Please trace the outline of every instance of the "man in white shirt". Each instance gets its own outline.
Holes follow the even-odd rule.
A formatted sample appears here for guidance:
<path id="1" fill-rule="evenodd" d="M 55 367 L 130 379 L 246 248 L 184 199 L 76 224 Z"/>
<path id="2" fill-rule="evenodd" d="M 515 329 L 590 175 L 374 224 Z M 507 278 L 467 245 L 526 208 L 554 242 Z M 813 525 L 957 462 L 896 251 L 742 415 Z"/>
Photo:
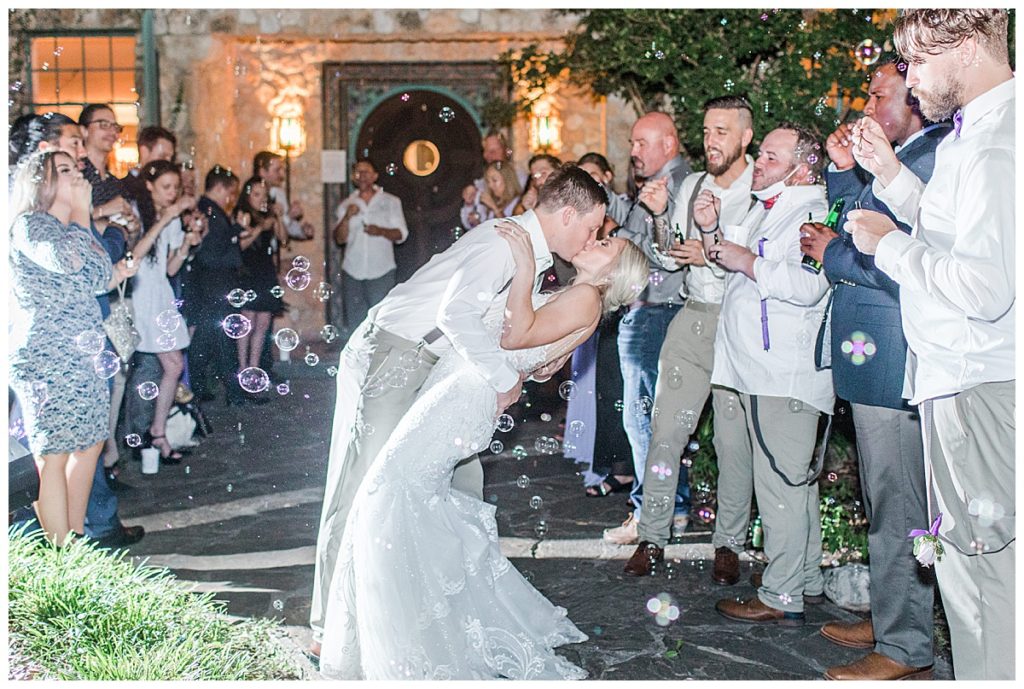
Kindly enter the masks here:
<path id="1" fill-rule="evenodd" d="M 318 656 L 327 599 L 348 512 L 365 473 L 409 407 L 440 354 L 453 349 L 475 366 L 497 391 L 496 416 L 520 396 L 522 377 L 484 326 L 483 318 L 495 302 L 504 303 L 515 268 L 509 244 L 493 230 L 497 220 L 485 223 L 428 262 L 375 306 L 347 343 L 341 355 L 326 488 L 317 545 L 311 618 L 314 640 L 310 651 Z M 552 252 L 567 260 L 592 243 L 605 218 L 606 195 L 602 187 L 580 168 L 571 165 L 552 174 L 540 193 L 536 209 L 511 219 L 528 231 L 534 250 L 537 279 L 552 265 Z M 463 461 L 455 471 L 452 487 L 482 499 L 482 470 L 476 457 Z"/>
<path id="2" fill-rule="evenodd" d="M 931 518 L 942 518 L 937 530 L 944 552 L 935 568 L 950 632 L 956 679 L 1010 679 L 1014 678 L 1015 478 L 1015 214 L 1014 77 L 1007 58 L 1007 11 L 992 9 L 906 10 L 895 23 L 895 46 L 908 63 L 906 80 L 926 117 L 937 121 L 952 116 L 955 130 L 937 146 L 934 174 L 926 186 L 897 159 L 877 123 L 867 120 L 854 135 L 854 157 L 875 176 L 873 193 L 914 229 L 910 236 L 898 231 L 891 218 L 871 211 L 852 211 L 846 224 L 859 251 L 875 257 L 875 265 L 899 284 L 903 326 L 909 349 L 904 396 L 920 406 Z"/>
<path id="3" fill-rule="evenodd" d="M 345 246 L 342 268 L 342 293 L 344 308 L 344 321 L 346 338 L 363 322 L 369 309 L 381 301 L 396 284 L 396 267 L 393 245 L 406 241 L 408 231 L 400 199 L 377 186 L 378 173 L 370 159 L 360 159 L 353 165 L 353 180 L 356 188 L 337 208 L 338 221 L 333 231 L 335 243 Z"/>
<path id="4" fill-rule="evenodd" d="M 694 203 L 694 217 L 708 241 L 719 240 L 708 249 L 708 257 L 728 271 L 715 347 L 711 384 L 735 391 L 736 405 L 722 410 L 719 427 L 732 426 L 747 430 L 751 453 L 718 458 L 736 465 L 730 472 L 751 474 L 765 533 L 765 552 L 769 560 L 756 596 L 746 601 L 722 599 L 715 605 L 719 613 L 732 620 L 798 626 L 804 623 L 804 604 L 822 598 L 820 515 L 816 480 L 821 466 L 813 459 L 819 416 L 833 411 L 834 398 L 830 371 L 815 370 L 812 342 L 825 307 L 826 277 L 801 268 L 800 227 L 809 217 L 823 219 L 827 210 L 824 188 L 816 184 L 821 172 L 822 151 L 813 134 L 793 124 L 783 124 L 764 137 L 753 170 L 751 191 L 758 199 L 740 225 L 721 226 L 719 202 L 708 194 Z"/>
<path id="5" fill-rule="evenodd" d="M 707 191 L 721 200 L 722 224 L 740 224 L 751 206 L 751 182 L 754 160 L 745 153 L 753 137 L 753 115 L 749 103 L 741 97 L 726 96 L 709 100 L 704 106 L 704 146 L 707 170 L 686 176 L 676 197 L 671 219 L 667 213 L 667 189 L 663 186 L 652 199 L 656 236 L 672 238 L 661 263 L 666 270 L 687 272 L 680 293 L 685 301 L 682 309 L 671 319 L 660 351 L 649 447 L 643 478 L 645 507 L 638 525 L 639 544 L 623 570 L 630 576 L 647 576 L 663 557 L 673 524 L 673 510 L 678 484 L 688 482 L 688 472 L 679 459 L 696 425 L 711 389 L 710 380 L 713 367 L 714 347 L 726 271 L 706 261 L 700 230 L 693 219 L 693 207 L 700 193 Z M 752 487 L 749 475 L 738 479 L 719 471 L 719 511 L 713 543 L 717 546 L 714 577 L 727 579 L 718 583 L 733 584 L 739 577 L 738 553 L 742 550 L 750 509 Z M 746 444 L 746 431 L 730 436 L 727 429 L 715 433 L 715 450 L 721 459 L 745 450 L 731 448 L 730 438 Z M 718 387 L 713 392 L 713 404 L 720 415 L 732 393 Z M 729 555 L 734 562 L 728 577 L 719 572 Z M 724 459 L 719 463 L 722 470 L 728 466 Z"/>

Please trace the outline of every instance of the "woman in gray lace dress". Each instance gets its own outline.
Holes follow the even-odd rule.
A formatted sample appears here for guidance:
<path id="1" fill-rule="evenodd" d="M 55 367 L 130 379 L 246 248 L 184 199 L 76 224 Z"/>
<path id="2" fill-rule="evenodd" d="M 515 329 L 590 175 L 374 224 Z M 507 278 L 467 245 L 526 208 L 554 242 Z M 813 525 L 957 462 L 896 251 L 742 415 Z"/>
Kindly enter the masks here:
<path id="1" fill-rule="evenodd" d="M 70 156 L 56 150 L 34 155 L 16 172 L 11 205 L 9 264 L 11 279 L 11 305 L 9 365 L 10 384 L 22 404 L 27 435 L 40 475 L 39 499 L 35 506 L 40 524 L 52 540 L 62 545 L 70 531 L 83 534 L 85 513 L 97 458 L 106 438 L 110 398 L 106 381 L 96 370 L 106 359 L 93 360 L 103 343 L 101 314 L 95 295 L 109 290 L 135 270 L 121 262 L 115 271 L 107 254 L 88 229 L 91 188 Z"/>

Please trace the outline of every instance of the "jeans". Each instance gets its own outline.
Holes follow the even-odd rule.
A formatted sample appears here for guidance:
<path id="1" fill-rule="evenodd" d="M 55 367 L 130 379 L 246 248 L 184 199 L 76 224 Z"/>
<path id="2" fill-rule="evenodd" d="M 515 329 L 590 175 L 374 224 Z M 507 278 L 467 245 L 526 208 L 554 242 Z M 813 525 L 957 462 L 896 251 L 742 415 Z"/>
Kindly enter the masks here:
<path id="1" fill-rule="evenodd" d="M 632 451 L 636 480 L 630 498 L 636 508 L 635 517 L 640 519 L 643 496 L 643 479 L 651 434 L 650 416 L 654 401 L 660 351 L 668 326 L 680 308 L 681 304 L 656 304 L 632 308 L 620 321 L 618 337 L 620 364 L 623 380 L 623 423 Z M 687 475 L 680 473 L 675 503 L 675 514 L 688 514 L 690 507 L 690 492 Z"/>
<path id="2" fill-rule="evenodd" d="M 396 268 L 380 277 L 366 280 L 357 279 L 342 270 L 342 293 L 344 309 L 344 321 L 348 337 L 366 318 L 368 310 L 381 301 L 396 284 Z"/>

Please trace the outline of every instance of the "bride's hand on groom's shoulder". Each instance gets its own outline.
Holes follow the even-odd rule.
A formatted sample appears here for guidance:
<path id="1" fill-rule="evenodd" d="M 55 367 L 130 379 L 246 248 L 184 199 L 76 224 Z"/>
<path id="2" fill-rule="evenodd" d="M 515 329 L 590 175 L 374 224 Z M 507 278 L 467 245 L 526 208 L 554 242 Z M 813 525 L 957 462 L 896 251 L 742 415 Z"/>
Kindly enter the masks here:
<path id="1" fill-rule="evenodd" d="M 532 274 L 535 269 L 535 262 L 532 245 L 528 232 L 514 221 L 503 219 L 496 224 L 496 232 L 509 243 L 517 270 L 523 270 Z"/>

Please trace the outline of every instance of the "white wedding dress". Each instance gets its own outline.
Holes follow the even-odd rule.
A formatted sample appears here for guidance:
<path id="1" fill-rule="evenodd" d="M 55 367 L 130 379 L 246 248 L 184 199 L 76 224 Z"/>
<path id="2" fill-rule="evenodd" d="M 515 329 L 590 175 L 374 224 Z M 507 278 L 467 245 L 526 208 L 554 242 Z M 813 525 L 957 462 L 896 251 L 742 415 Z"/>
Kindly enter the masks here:
<path id="1" fill-rule="evenodd" d="M 555 654 L 552 648 L 588 639 L 567 617 L 565 609 L 552 604 L 525 579 L 500 552 L 493 506 L 450 487 L 455 464 L 475 452 L 487 448 L 494 429 L 495 391 L 473 367 L 453 351 L 438 360 L 414 405 L 401 421 L 366 475 L 349 515 L 328 602 L 320 662 L 322 675 L 335 679 L 519 679 L 583 679 L 587 672 Z M 554 345 L 509 353 L 515 368 L 528 372 L 553 358 L 547 354 L 575 346 L 578 332 Z M 484 321 L 496 340 L 500 337 L 502 308 L 493 310 Z"/>

